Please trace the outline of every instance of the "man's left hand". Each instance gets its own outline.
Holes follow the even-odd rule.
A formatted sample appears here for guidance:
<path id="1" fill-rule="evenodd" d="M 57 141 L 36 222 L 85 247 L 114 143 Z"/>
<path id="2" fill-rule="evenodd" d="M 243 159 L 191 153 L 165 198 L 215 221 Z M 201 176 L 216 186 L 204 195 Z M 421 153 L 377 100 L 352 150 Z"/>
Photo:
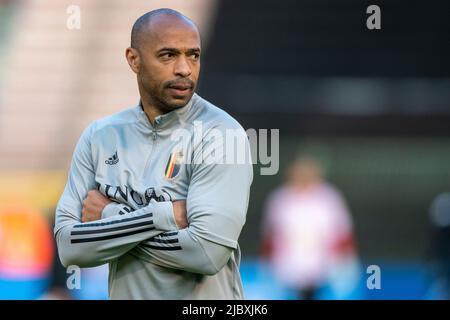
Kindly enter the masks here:
<path id="1" fill-rule="evenodd" d="M 98 220 L 102 218 L 102 212 L 105 206 L 112 202 L 98 190 L 92 190 L 88 192 L 86 199 L 83 202 L 82 214 L 81 221 L 84 222 L 94 221 Z"/>

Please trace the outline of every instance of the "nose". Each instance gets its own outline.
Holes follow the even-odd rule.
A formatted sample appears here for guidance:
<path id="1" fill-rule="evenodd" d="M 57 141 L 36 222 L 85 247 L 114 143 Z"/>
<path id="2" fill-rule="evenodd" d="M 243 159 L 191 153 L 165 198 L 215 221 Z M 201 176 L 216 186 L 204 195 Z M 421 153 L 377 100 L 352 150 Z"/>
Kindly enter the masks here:
<path id="1" fill-rule="evenodd" d="M 174 74 L 178 76 L 184 77 L 188 77 L 191 73 L 191 68 L 185 56 L 181 55 L 180 55 L 176 62 L 174 66 Z"/>

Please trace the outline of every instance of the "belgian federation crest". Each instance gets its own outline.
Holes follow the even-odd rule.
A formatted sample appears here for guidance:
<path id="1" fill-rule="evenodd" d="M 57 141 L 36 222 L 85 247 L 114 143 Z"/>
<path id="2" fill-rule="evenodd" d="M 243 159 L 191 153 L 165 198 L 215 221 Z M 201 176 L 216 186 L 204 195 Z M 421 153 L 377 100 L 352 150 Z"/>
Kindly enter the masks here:
<path id="1" fill-rule="evenodd" d="M 179 172 L 180 170 L 183 157 L 183 153 L 180 151 L 176 152 L 172 152 L 169 157 L 165 170 L 165 176 L 167 179 L 171 179 L 175 177 Z"/>

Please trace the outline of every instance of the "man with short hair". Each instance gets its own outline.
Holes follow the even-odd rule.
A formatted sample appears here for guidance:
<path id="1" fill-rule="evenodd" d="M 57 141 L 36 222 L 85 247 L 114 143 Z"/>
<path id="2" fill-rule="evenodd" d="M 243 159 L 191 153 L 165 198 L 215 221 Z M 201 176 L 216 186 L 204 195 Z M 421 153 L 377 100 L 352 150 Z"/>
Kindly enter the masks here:
<path id="1" fill-rule="evenodd" d="M 194 93 L 199 75 L 201 47 L 199 32 L 195 24 L 179 12 L 169 9 L 158 9 L 145 14 L 136 21 L 132 29 L 131 46 L 126 49 L 126 58 L 137 79 L 140 95 L 139 105 L 94 122 L 84 132 L 78 142 L 73 157 L 67 183 L 56 210 L 55 234 L 60 258 L 64 266 L 73 265 L 88 267 L 109 263 L 109 294 L 111 299 L 243 299 L 243 290 L 239 272 L 240 250 L 237 241 L 245 221 L 253 174 L 247 136 L 240 124 L 228 114 Z M 243 162 L 229 162 L 230 149 L 225 134 L 231 130 L 244 145 L 247 160 Z M 173 136 L 180 129 L 189 142 L 183 149 Z"/>

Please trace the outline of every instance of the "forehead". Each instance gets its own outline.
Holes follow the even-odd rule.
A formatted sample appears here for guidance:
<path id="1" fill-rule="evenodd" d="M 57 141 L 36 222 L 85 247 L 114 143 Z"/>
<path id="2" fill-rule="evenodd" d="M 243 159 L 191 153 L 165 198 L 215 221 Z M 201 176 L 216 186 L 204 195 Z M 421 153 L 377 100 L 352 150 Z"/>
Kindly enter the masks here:
<path id="1" fill-rule="evenodd" d="M 175 17 L 167 16 L 156 17 L 155 20 L 150 22 L 149 28 L 149 32 L 146 33 L 145 42 L 152 48 L 157 50 L 160 48 L 167 47 L 183 49 L 196 48 L 196 47 L 200 48 L 200 36 L 196 27 L 188 22 Z"/>

